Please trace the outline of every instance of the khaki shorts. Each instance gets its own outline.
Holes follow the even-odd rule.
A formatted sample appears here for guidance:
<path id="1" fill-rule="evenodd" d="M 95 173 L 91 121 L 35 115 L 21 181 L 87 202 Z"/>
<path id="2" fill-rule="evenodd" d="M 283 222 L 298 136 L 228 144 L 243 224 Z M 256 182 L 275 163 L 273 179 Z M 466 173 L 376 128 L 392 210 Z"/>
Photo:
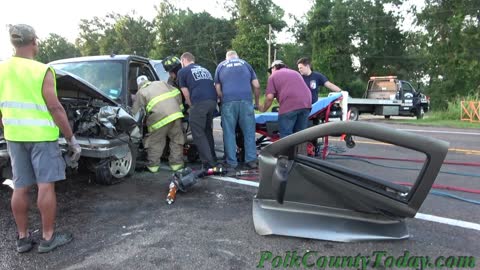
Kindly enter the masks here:
<path id="1" fill-rule="evenodd" d="M 41 183 L 48 183 L 66 179 L 65 178 L 65 163 L 63 158 L 57 141 L 51 142 L 17 142 L 7 141 L 7 147 L 11 162 L 13 177 L 14 188 L 22 188 Z"/>

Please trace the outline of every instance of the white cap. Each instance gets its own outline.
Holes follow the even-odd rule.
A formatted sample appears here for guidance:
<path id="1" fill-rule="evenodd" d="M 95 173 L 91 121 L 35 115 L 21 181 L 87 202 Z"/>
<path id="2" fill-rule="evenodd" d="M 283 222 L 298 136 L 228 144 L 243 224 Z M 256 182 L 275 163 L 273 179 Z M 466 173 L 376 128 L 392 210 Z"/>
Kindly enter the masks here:
<path id="1" fill-rule="evenodd" d="M 149 82 L 148 78 L 146 77 L 148 76 L 142 75 L 138 77 L 137 78 L 137 82 L 138 88 L 141 88 L 145 83 Z"/>
<path id="2" fill-rule="evenodd" d="M 285 66 L 284 62 L 281 60 L 277 60 L 273 61 L 267 71 L 270 73 L 271 73 L 272 68 L 276 66 Z"/>

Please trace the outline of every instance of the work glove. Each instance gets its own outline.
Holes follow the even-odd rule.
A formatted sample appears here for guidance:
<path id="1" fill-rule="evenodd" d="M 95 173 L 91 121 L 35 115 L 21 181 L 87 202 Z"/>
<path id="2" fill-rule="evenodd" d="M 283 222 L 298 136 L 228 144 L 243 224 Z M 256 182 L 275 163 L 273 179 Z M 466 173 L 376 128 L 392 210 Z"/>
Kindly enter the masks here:
<path id="1" fill-rule="evenodd" d="M 66 157 L 66 161 L 67 165 L 73 168 L 77 167 L 78 165 L 78 161 L 81 155 L 81 148 L 75 137 L 76 136 L 72 136 L 70 140 L 67 140 L 68 146 L 68 152 Z"/>

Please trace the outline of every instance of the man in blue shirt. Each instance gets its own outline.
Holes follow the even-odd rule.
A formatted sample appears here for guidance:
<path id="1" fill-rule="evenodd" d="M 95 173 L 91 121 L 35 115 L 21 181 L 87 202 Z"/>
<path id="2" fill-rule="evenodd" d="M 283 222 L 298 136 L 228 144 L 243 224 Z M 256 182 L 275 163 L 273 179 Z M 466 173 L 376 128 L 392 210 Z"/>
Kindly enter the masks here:
<path id="1" fill-rule="evenodd" d="M 217 94 L 214 85 L 213 79 L 210 72 L 206 69 L 195 63 L 195 58 L 190 52 L 185 52 L 180 59 L 183 68 L 178 71 L 178 83 L 185 98 L 185 102 L 190 106 L 189 118 L 189 122 L 192 132 L 194 142 L 199 152 L 203 167 L 214 167 L 216 164 L 216 156 L 214 148 L 213 129 L 213 119 L 217 104 Z"/>
<path id="2" fill-rule="evenodd" d="M 246 163 L 249 168 L 257 168 L 256 158 L 255 125 L 254 107 L 252 103 L 252 89 L 253 87 L 255 98 L 255 106 L 258 107 L 259 102 L 260 86 L 253 68 L 244 60 L 240 59 L 235 51 L 228 51 L 226 55 L 226 60 L 219 64 L 216 70 L 215 77 L 215 86 L 217 91 L 217 95 L 222 98 L 222 123 L 224 144 L 225 146 L 226 161 L 229 167 L 236 168 L 238 164 L 236 153 L 236 147 L 235 134 L 237 123 L 240 127 L 244 140 L 245 157 L 244 158 Z"/>
<path id="3" fill-rule="evenodd" d="M 310 59 L 303 57 L 305 58 L 300 58 L 297 62 L 298 69 L 308 87 L 309 87 L 312 94 L 312 104 L 318 100 L 318 94 L 320 86 L 324 86 L 332 91 L 337 92 L 343 91 L 339 87 L 334 84 L 330 82 L 326 76 L 318 72 L 312 71 Z"/>

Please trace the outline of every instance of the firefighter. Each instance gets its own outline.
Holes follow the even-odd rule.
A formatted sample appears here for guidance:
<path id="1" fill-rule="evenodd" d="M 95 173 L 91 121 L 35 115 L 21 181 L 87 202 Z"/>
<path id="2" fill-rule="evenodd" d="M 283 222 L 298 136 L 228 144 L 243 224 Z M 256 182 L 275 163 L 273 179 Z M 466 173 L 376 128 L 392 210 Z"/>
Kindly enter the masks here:
<path id="1" fill-rule="evenodd" d="M 185 140 L 181 121 L 184 116 L 182 112 L 181 94 L 178 89 L 162 81 L 151 81 L 144 75 L 137 77 L 138 90 L 132 110 L 135 115 L 143 107 L 146 112 L 146 124 L 149 132 L 144 140 L 144 146 L 147 150 L 148 160 L 147 168 L 154 173 L 158 171 L 160 162 L 168 137 L 170 151 L 169 158 L 169 164 L 172 170 L 176 171 L 184 167 L 183 156 L 183 147 Z"/>
<path id="2" fill-rule="evenodd" d="M 164 68 L 169 74 L 168 84 L 169 84 L 178 89 L 180 89 L 178 85 L 178 80 L 177 75 L 178 71 L 182 68 L 181 63 L 179 58 L 175 56 L 169 56 L 162 60 L 162 63 L 164 67 Z M 182 93 L 182 103 L 184 107 L 183 110 L 184 115 L 187 115 L 189 107 L 185 102 L 185 98 Z"/>

